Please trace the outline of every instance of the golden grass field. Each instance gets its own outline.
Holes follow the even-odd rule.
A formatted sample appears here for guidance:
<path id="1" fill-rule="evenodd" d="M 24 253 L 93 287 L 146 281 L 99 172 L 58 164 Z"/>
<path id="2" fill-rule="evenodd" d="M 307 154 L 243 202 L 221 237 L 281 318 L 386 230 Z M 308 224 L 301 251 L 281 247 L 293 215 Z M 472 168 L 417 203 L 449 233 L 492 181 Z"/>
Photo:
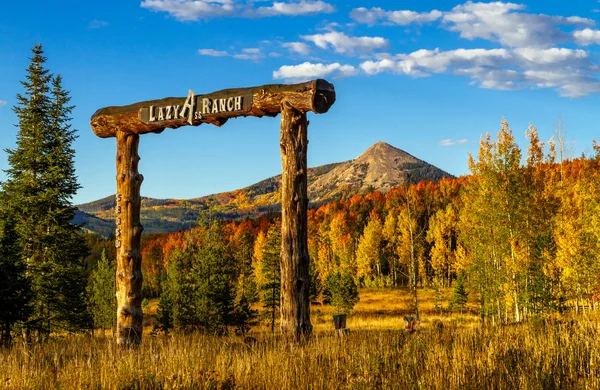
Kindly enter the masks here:
<path id="1" fill-rule="evenodd" d="M 575 318 L 555 318 L 550 321 L 537 321 L 527 324 L 481 328 L 475 315 L 436 316 L 433 312 L 433 293 L 420 290 L 423 324 L 415 334 L 404 331 L 402 317 L 408 313 L 409 293 L 405 290 L 361 290 L 361 300 L 348 320 L 349 334 L 337 337 L 333 329 L 330 307 L 315 305 L 313 309 L 314 337 L 304 344 L 291 343 L 269 332 L 265 323 L 252 332 L 255 341 L 249 343 L 239 336 L 174 335 L 144 336 L 143 344 L 137 349 L 120 350 L 110 337 L 72 336 L 56 337 L 44 344 L 26 346 L 17 340 L 11 349 L 0 349 L 0 388 L 15 389 L 265 389 L 573 389 L 600 389 L 600 346 L 598 316 L 591 314 Z M 441 318 L 444 324 L 442 329 L 431 326 L 435 318 Z M 150 315 L 155 308 L 154 302 L 148 309 Z"/>

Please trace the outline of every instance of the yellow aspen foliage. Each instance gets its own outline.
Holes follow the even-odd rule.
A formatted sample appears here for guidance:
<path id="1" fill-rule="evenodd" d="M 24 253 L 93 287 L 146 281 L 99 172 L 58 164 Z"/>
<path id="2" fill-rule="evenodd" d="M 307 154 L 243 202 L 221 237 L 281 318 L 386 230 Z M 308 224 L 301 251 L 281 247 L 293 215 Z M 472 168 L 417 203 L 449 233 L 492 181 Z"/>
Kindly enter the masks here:
<path id="1" fill-rule="evenodd" d="M 256 281 L 258 285 L 264 284 L 262 273 L 263 265 L 263 255 L 267 242 L 266 234 L 262 231 L 260 231 L 255 239 L 252 259 L 252 263 L 253 273 L 255 277 Z"/>
<path id="2" fill-rule="evenodd" d="M 458 215 L 453 205 L 449 204 L 445 209 L 440 209 L 430 218 L 429 227 L 427 234 L 427 241 L 432 244 L 430 255 L 430 264 L 436 276 L 447 281 L 449 285 L 450 273 L 454 266 L 455 258 L 456 235 L 458 220 Z"/>
<path id="3" fill-rule="evenodd" d="M 357 265 L 357 275 L 359 279 L 366 278 L 372 279 L 374 276 L 381 277 L 381 266 L 380 262 L 381 252 L 381 248 L 383 237 L 382 231 L 383 227 L 380 217 L 374 210 L 370 215 L 369 220 L 360 239 L 358 244 L 356 261 Z"/>

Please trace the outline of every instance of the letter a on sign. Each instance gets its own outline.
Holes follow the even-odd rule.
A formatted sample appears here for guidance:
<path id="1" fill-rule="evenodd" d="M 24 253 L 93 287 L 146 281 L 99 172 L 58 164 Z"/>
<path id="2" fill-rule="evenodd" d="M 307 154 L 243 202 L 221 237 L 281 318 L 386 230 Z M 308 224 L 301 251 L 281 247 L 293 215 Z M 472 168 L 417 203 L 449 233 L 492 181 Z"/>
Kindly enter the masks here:
<path id="1" fill-rule="evenodd" d="M 195 93 L 190 89 L 186 100 L 180 113 L 180 118 L 184 118 L 187 110 L 188 122 L 191 126 L 193 124 L 192 119 L 193 121 L 194 111 L 194 101 Z"/>

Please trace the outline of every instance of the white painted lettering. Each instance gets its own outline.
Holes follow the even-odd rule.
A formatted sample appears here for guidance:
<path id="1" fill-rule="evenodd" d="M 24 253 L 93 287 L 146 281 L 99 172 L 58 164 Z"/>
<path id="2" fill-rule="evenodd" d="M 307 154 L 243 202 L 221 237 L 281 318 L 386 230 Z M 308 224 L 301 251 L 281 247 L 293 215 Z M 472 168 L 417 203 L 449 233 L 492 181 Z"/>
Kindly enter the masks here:
<path id="1" fill-rule="evenodd" d="M 171 120 L 172 118 L 172 106 L 167 106 L 166 109 L 166 115 L 165 119 L 167 120 Z"/>
<path id="2" fill-rule="evenodd" d="M 233 111 L 234 105 L 233 98 L 228 98 L 227 101 L 227 111 Z"/>
<path id="3" fill-rule="evenodd" d="M 218 104 L 218 100 L 214 99 L 213 101 L 212 99 L 212 113 L 215 114 L 219 112 L 218 109 L 219 109 Z"/>
<path id="4" fill-rule="evenodd" d="M 156 120 L 156 118 L 154 110 L 154 106 L 150 106 L 149 109 L 149 122 L 155 122 Z"/>
<path id="5" fill-rule="evenodd" d="M 208 113 L 210 113 L 210 100 L 206 98 L 203 98 L 202 101 L 202 114 L 205 115 Z"/>
<path id="6" fill-rule="evenodd" d="M 195 94 L 192 90 L 189 90 L 188 96 L 184 104 L 180 113 L 180 119 L 184 119 L 187 112 L 188 122 L 191 126 L 193 123 Z"/>
<path id="7" fill-rule="evenodd" d="M 164 119 L 164 109 L 163 107 L 159 107 L 158 112 L 158 121 L 163 121 Z"/>
<path id="8" fill-rule="evenodd" d="M 225 112 L 226 110 L 226 99 L 219 99 L 219 111 L 221 112 Z"/>
<path id="9" fill-rule="evenodd" d="M 237 96 L 239 97 L 235 97 L 235 111 L 241 111 L 242 109 L 242 96 Z"/>

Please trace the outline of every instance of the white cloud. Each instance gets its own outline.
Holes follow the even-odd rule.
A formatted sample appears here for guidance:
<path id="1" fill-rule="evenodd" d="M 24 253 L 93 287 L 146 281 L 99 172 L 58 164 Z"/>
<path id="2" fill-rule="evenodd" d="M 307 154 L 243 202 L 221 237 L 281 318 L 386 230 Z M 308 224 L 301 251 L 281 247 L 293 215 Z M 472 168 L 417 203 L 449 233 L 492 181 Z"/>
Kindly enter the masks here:
<path id="1" fill-rule="evenodd" d="M 465 144 L 469 142 L 467 139 L 461 139 L 457 140 L 449 139 L 445 139 L 440 141 L 440 145 L 443 146 L 452 146 L 461 144 Z"/>
<path id="2" fill-rule="evenodd" d="M 576 49 L 578 50 L 563 48 L 552 48 L 548 49 L 530 48 L 518 48 L 513 50 L 513 52 L 523 59 L 534 63 L 538 65 L 549 64 L 553 64 L 569 62 L 572 64 L 579 61 L 587 62 L 589 55 L 585 50 Z"/>
<path id="3" fill-rule="evenodd" d="M 284 43 L 283 42 L 282 47 L 287 48 L 290 52 L 299 54 L 304 55 L 306 55 L 310 53 L 310 46 L 302 42 L 290 42 L 288 43 Z"/>
<path id="4" fill-rule="evenodd" d="M 423 76 L 429 73 L 442 73 L 447 71 L 451 67 L 493 66 L 493 65 L 511 58 L 511 54 L 505 49 L 460 49 L 448 51 L 432 50 L 421 49 L 409 54 L 400 54 L 394 57 L 389 58 L 385 58 L 379 61 L 365 61 L 359 66 L 368 74 L 376 74 L 381 72 L 390 71 L 396 73 L 401 73 L 413 76 Z"/>
<path id="5" fill-rule="evenodd" d="M 234 4 L 232 0 L 145 0 L 141 3 L 141 7 L 149 9 L 156 12 L 166 12 L 178 20 L 183 21 L 189 21 L 203 19 L 209 19 L 218 17 L 231 16 L 235 15 L 238 9 Z"/>
<path id="6" fill-rule="evenodd" d="M 281 66 L 278 70 L 273 72 L 273 79 L 299 80 L 321 78 L 331 75 L 338 76 L 350 76 L 356 74 L 356 69 L 350 65 L 342 65 L 338 63 L 327 64 L 306 62 L 301 64 L 292 66 Z"/>
<path id="7" fill-rule="evenodd" d="M 4 100 L 0 100 L 0 107 L 4 106 L 8 104 L 8 102 Z"/>
<path id="8" fill-rule="evenodd" d="M 231 55 L 228 52 L 224 51 L 220 51 L 213 49 L 199 49 L 198 51 L 198 55 L 218 57 L 227 56 Z"/>
<path id="9" fill-rule="evenodd" d="M 421 24 L 434 22 L 441 19 L 441 25 L 452 31 L 459 32 L 461 37 L 469 40 L 480 39 L 496 42 L 509 47 L 550 47 L 558 43 L 570 41 L 570 34 L 564 31 L 562 26 L 591 26 L 596 23 L 591 19 L 578 16 L 551 16 L 543 14 L 527 13 L 525 5 L 501 1 L 489 2 L 478 2 L 468 1 L 444 12 L 436 9 L 424 12 L 418 12 L 410 10 L 387 11 L 380 8 L 374 8 L 368 9 L 363 7 L 352 10 L 350 15 L 356 22 L 372 25 L 377 23 L 392 24 L 403 26 L 414 24 Z"/>
<path id="10" fill-rule="evenodd" d="M 409 10 L 387 11 L 380 8 L 373 8 L 369 9 L 362 7 L 360 8 L 353 9 L 350 15 L 356 22 L 366 24 L 373 25 L 380 21 L 384 21 L 386 23 L 406 26 L 415 23 L 425 23 L 432 22 L 442 17 L 442 12 L 437 10 L 433 10 L 429 12 L 424 12 L 420 13 Z"/>
<path id="11" fill-rule="evenodd" d="M 246 49 L 242 49 L 242 53 L 234 54 L 233 53 L 232 57 L 238 59 L 247 60 L 258 61 L 263 58 L 263 54 L 259 48 L 244 48 Z"/>
<path id="12" fill-rule="evenodd" d="M 320 48 L 324 49 L 333 48 L 336 53 L 349 54 L 356 52 L 368 52 L 373 50 L 386 48 L 388 45 L 388 40 L 381 37 L 352 37 L 337 31 L 321 34 L 302 36 L 302 39 L 312 42 Z"/>
<path id="13" fill-rule="evenodd" d="M 196 21 L 201 19 L 205 20 L 222 17 L 243 17 L 247 18 L 258 17 L 311 15 L 314 14 L 335 12 L 335 8 L 331 5 L 321 0 L 316 1 L 304 0 L 297 2 L 273 2 L 271 6 L 265 6 L 254 8 L 256 1 L 228 0 L 143 0 L 140 6 L 156 12 L 165 12 L 180 21 Z"/>
<path id="14" fill-rule="evenodd" d="M 365 61 L 360 65 L 360 69 L 369 75 L 385 72 L 408 75 L 412 77 L 422 77 L 434 74 L 448 74 L 468 77 L 473 85 L 488 89 L 505 90 L 548 88 L 554 89 L 563 97 L 579 97 L 600 91 L 600 81 L 596 77 L 600 72 L 600 67 L 593 63 L 588 52 L 580 49 L 554 48 L 544 49 L 533 48 L 499 49 L 461 49 L 446 51 L 421 49 L 408 54 L 389 55 L 380 55 L 377 60 Z"/>
<path id="15" fill-rule="evenodd" d="M 591 75 L 587 74 L 575 69 L 557 69 L 555 70 L 528 70 L 524 72 L 524 76 L 527 81 L 533 84 L 538 88 L 556 88 L 561 96 L 575 98 L 583 97 L 593 93 L 600 93 L 600 81 Z"/>
<path id="16" fill-rule="evenodd" d="M 199 55 L 217 57 L 231 57 L 236 59 L 258 61 L 263 58 L 263 54 L 259 48 L 245 48 L 239 53 L 230 53 L 225 51 L 221 51 L 213 49 L 199 49 L 197 52 Z"/>
<path id="17" fill-rule="evenodd" d="M 94 19 L 89 23 L 88 27 L 92 29 L 97 29 L 101 28 L 106 27 L 110 24 L 109 23 L 105 21 Z"/>
<path id="18" fill-rule="evenodd" d="M 460 32 L 460 37 L 471 40 L 478 38 L 500 43 L 510 47 L 547 47 L 559 42 L 563 42 L 569 40 L 569 35 L 561 30 L 558 26 L 563 25 L 594 25 L 593 20 L 576 16 L 566 17 L 522 12 L 526 7 L 521 4 L 497 2 L 483 3 L 475 3 L 469 1 L 455 7 L 449 12 L 444 13 L 443 22 L 452 31 Z"/>
<path id="19" fill-rule="evenodd" d="M 461 68 L 454 71 L 454 74 L 467 76 L 472 79 L 470 85 L 477 85 L 481 88 L 485 89 L 506 90 L 516 90 L 522 88 L 522 76 L 519 72 L 512 69 L 496 69 L 476 66 L 472 68 Z"/>
<path id="20" fill-rule="evenodd" d="M 335 12 L 335 8 L 331 5 L 322 1 L 304 1 L 304 0 L 297 3 L 275 2 L 269 7 L 259 7 L 255 13 L 258 16 L 292 16 L 307 15 L 323 13 L 330 13 Z"/>
<path id="21" fill-rule="evenodd" d="M 576 42 L 583 45 L 600 44 L 600 30 L 593 30 L 589 28 L 584 29 L 576 31 L 572 34 Z"/>

